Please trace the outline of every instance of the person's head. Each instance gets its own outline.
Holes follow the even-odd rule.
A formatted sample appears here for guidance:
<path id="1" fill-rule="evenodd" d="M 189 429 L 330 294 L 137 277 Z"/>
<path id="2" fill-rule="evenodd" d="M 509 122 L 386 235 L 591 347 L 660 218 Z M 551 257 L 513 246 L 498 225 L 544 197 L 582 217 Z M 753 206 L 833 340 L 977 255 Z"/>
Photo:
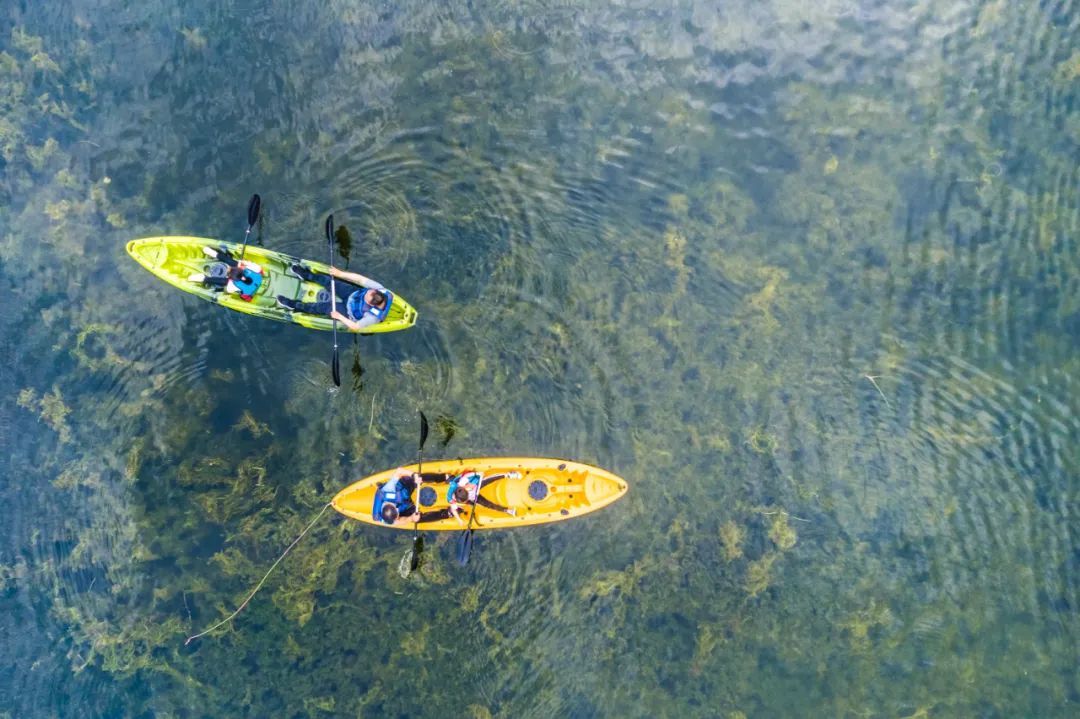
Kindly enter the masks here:
<path id="1" fill-rule="evenodd" d="M 243 277 L 243 270 L 238 267 L 230 267 L 227 274 L 228 279 L 235 281 L 241 280 Z"/>
<path id="2" fill-rule="evenodd" d="M 388 502 L 383 505 L 381 512 L 381 517 L 384 522 L 388 524 L 393 524 L 399 517 L 399 512 L 397 507 L 392 503 Z"/>
<path id="3" fill-rule="evenodd" d="M 459 486 L 455 489 L 453 494 L 454 498 L 457 502 L 462 503 L 468 502 L 469 498 L 469 493 L 466 487 Z"/>
<path id="4" fill-rule="evenodd" d="M 385 293 L 381 291 L 373 289 L 369 289 L 365 295 L 365 300 L 368 304 L 377 309 L 382 309 L 386 304 L 387 297 Z"/>

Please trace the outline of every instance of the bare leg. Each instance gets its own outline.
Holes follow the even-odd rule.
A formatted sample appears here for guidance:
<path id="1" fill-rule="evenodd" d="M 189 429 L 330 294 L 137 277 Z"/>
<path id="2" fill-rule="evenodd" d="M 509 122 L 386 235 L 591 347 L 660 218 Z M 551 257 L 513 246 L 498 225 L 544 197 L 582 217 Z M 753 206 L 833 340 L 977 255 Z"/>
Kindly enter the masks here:
<path id="1" fill-rule="evenodd" d="M 494 510 L 506 513 L 509 513 L 509 509 L 493 502 L 481 496 L 478 496 L 476 502 L 481 506 Z"/>

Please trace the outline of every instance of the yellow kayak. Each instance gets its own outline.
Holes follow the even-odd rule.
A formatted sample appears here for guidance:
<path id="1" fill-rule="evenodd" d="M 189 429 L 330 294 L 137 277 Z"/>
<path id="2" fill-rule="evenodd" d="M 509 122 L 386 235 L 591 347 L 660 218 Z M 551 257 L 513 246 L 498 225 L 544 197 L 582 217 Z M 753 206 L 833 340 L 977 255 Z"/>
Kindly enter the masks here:
<path id="1" fill-rule="evenodd" d="M 301 259 L 249 244 L 244 253 L 244 258 L 261 266 L 267 275 L 251 301 L 246 301 L 235 294 L 218 291 L 188 279 L 193 273 L 211 274 L 216 263 L 203 253 L 203 247 L 226 248 L 236 258 L 240 258 L 242 245 L 205 238 L 181 236 L 164 236 L 132 240 L 126 245 L 127 252 L 141 265 L 160 279 L 184 291 L 236 311 L 300 325 L 311 329 L 331 330 L 335 324 L 329 317 L 290 311 L 278 306 L 276 302 L 277 295 L 304 302 L 315 302 L 326 290 L 321 285 L 294 277 L 286 272 L 290 264 L 301 263 L 314 272 L 326 274 L 330 268 L 323 263 Z M 393 299 L 385 320 L 359 330 L 361 334 L 385 333 L 412 327 L 417 319 L 417 311 L 398 294 L 393 293 Z M 339 322 L 338 331 L 350 331 Z"/>
<path id="2" fill-rule="evenodd" d="M 628 488 L 626 481 L 610 472 L 590 465 L 561 459 L 514 457 L 497 458 L 471 458 L 424 462 L 422 468 L 425 478 L 437 474 L 452 476 L 471 468 L 487 477 L 518 472 L 518 478 L 503 477 L 481 485 L 480 496 L 501 507 L 515 510 L 516 516 L 477 504 L 472 529 L 497 529 L 556 522 L 587 514 L 610 504 L 625 494 Z M 343 489 L 332 500 L 333 507 L 345 516 L 382 527 L 412 530 L 412 525 L 392 527 L 371 517 L 375 491 L 395 474 L 396 468 L 363 478 Z M 419 508 L 423 514 L 447 509 L 447 482 L 425 480 L 419 492 Z M 421 530 L 451 531 L 464 529 L 466 525 L 450 517 L 419 524 Z M 460 517 L 467 523 L 470 505 L 465 505 Z M 415 472 L 417 465 L 412 464 L 404 467 Z"/>

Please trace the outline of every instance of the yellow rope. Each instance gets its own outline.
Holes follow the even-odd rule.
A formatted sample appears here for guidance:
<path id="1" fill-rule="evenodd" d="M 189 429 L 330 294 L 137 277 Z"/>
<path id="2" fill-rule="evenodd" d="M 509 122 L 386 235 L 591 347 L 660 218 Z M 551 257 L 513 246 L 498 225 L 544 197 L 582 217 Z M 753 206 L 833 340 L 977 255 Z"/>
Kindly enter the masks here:
<path id="1" fill-rule="evenodd" d="M 217 629 L 235 618 L 246 606 L 262 586 L 270 574 L 322 516 L 332 503 L 327 503 L 301 533 L 278 558 L 243 602 L 232 614 L 216 624 L 200 633 L 188 637 L 185 642 L 185 646 L 195 639 L 199 638 Z"/>

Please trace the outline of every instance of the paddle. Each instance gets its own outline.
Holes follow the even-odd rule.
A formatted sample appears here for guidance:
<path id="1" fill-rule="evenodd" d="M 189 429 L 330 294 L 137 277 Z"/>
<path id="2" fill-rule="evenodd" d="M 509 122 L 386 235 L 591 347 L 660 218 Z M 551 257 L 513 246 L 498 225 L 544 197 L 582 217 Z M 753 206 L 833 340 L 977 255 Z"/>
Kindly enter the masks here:
<path id="1" fill-rule="evenodd" d="M 476 505 L 482 485 L 483 476 L 477 482 L 476 494 L 472 500 L 470 514 L 469 522 L 466 529 L 460 535 L 458 547 L 458 561 L 461 566 L 467 566 L 471 555 L 474 530 L 471 529 L 476 512 Z"/>
<path id="2" fill-rule="evenodd" d="M 261 197 L 256 193 L 251 198 L 249 202 L 247 216 L 248 214 L 248 225 L 245 232 L 243 245 L 240 260 L 242 261 L 246 252 L 246 247 L 251 230 L 255 225 L 259 218 L 261 207 Z"/>
<path id="3" fill-rule="evenodd" d="M 337 320 L 332 318 L 333 324 L 333 345 L 332 374 L 333 380 L 336 386 L 341 387 L 340 376 L 338 343 L 337 326 Z M 329 247 L 329 263 L 332 270 L 333 268 L 333 254 L 334 236 L 333 213 L 326 218 L 325 231 Z M 336 288 L 333 274 L 330 274 L 330 293 L 332 310 L 332 314 L 336 312 Z"/>
<path id="4" fill-rule="evenodd" d="M 423 549 L 423 541 L 419 531 L 419 522 L 414 523 L 414 538 L 413 551 L 410 563 L 410 571 L 414 571 L 419 567 L 420 555 Z M 429 428 L 427 418 L 421 410 L 420 413 L 420 438 L 418 448 L 418 468 L 417 472 L 422 478 L 422 451 L 428 435 Z M 416 505 L 416 512 L 420 512 L 420 505 L 419 490 L 417 490 Z"/>

